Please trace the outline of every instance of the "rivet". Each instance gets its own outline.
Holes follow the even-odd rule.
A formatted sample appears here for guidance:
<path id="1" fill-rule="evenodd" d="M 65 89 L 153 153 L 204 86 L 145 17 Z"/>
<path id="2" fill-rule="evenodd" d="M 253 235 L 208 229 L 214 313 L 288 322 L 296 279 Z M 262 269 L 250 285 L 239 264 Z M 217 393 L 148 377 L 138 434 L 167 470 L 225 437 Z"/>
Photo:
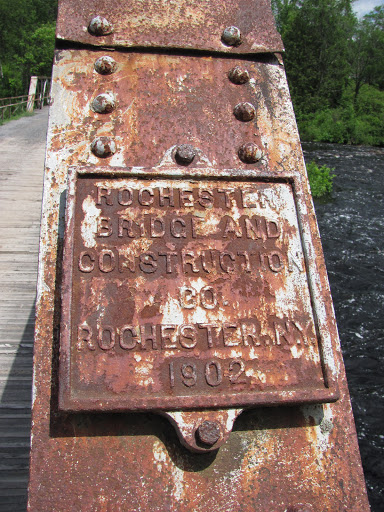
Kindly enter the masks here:
<path id="1" fill-rule="evenodd" d="M 91 149 L 93 153 L 97 156 L 101 158 L 105 158 L 109 157 L 116 152 L 116 147 L 115 143 L 112 139 L 108 137 L 103 136 L 101 137 L 95 138 L 91 144 Z"/>
<path id="2" fill-rule="evenodd" d="M 299 504 L 292 505 L 287 508 L 286 512 L 313 512 L 313 509 L 311 505 L 303 503 L 299 503 Z"/>
<path id="3" fill-rule="evenodd" d="M 225 28 L 222 34 L 222 38 L 221 38 L 223 43 L 228 46 L 234 46 L 234 47 L 238 46 L 242 43 L 241 38 L 241 34 L 240 29 L 234 26 L 230 26 L 230 27 Z"/>
<path id="4" fill-rule="evenodd" d="M 113 73 L 115 72 L 117 68 L 117 64 L 115 60 L 111 57 L 109 56 L 102 56 L 95 61 L 94 67 L 96 71 L 100 74 L 104 75 L 108 75 Z"/>
<path id="5" fill-rule="evenodd" d="M 196 436 L 198 441 L 209 446 L 213 446 L 220 438 L 221 430 L 219 424 L 216 422 L 209 421 L 205 421 L 196 429 Z"/>
<path id="6" fill-rule="evenodd" d="M 113 28 L 110 22 L 105 18 L 100 16 L 95 16 L 90 22 L 88 28 L 89 32 L 93 35 L 98 36 L 102 36 L 107 35 L 113 32 Z"/>
<path id="7" fill-rule="evenodd" d="M 260 160 L 263 156 L 262 152 L 255 143 L 246 143 L 241 146 L 238 151 L 238 155 L 240 159 L 241 160 L 245 163 L 254 163 Z"/>
<path id="8" fill-rule="evenodd" d="M 94 98 L 91 104 L 92 110 L 97 113 L 106 114 L 111 112 L 115 109 L 116 105 L 115 96 L 111 93 L 102 93 Z"/>
<path id="9" fill-rule="evenodd" d="M 249 80 L 249 74 L 247 70 L 240 67 L 241 66 L 236 66 L 229 71 L 228 76 L 229 80 L 233 83 L 238 85 L 247 83 Z"/>
<path id="10" fill-rule="evenodd" d="M 183 165 L 187 165 L 191 163 L 194 159 L 196 155 L 196 149 L 191 145 L 187 144 L 183 144 L 178 146 L 175 153 L 175 159 L 178 164 Z"/>
<path id="11" fill-rule="evenodd" d="M 254 119 L 256 114 L 256 110 L 254 106 L 250 103 L 246 102 L 242 102 L 238 104 L 234 108 L 233 112 L 236 118 L 240 121 L 246 122 L 250 121 Z"/>

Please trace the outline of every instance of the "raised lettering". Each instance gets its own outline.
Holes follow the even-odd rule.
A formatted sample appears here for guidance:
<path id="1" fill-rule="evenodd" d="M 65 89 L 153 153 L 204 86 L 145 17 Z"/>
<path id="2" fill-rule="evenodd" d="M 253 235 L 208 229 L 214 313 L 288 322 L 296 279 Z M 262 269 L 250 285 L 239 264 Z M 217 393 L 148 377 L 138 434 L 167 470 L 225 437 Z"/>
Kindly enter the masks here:
<path id="1" fill-rule="evenodd" d="M 118 190 L 118 203 L 123 206 L 127 206 L 132 205 L 133 199 L 133 194 L 132 189 L 124 188 Z"/>
<path id="2" fill-rule="evenodd" d="M 235 267 L 234 263 L 235 261 L 235 254 L 229 251 L 226 251 L 219 254 L 219 260 L 220 266 L 223 271 L 227 273 L 232 273 L 235 271 Z M 231 263 L 228 262 L 229 259 Z"/>
<path id="3" fill-rule="evenodd" d="M 98 330 L 98 341 L 99 347 L 103 350 L 109 350 L 113 348 L 115 344 L 115 331 L 113 327 L 109 326 L 104 326 L 106 327 L 100 327 Z"/>
<path id="4" fill-rule="evenodd" d="M 225 216 L 224 221 L 223 238 L 227 238 L 230 234 L 234 235 L 238 238 L 242 238 L 242 234 L 241 230 L 237 224 L 234 220 L 234 219 L 228 216 Z"/>
<path id="5" fill-rule="evenodd" d="M 247 272 L 251 272 L 250 260 L 249 255 L 247 251 L 238 251 L 236 255 L 244 257 L 244 265 L 242 265 L 245 271 Z"/>
<path id="6" fill-rule="evenodd" d="M 120 341 L 120 347 L 125 350 L 130 350 L 134 349 L 137 345 L 138 339 L 137 341 L 138 335 L 136 331 L 136 327 L 127 325 L 123 326 L 120 330 L 120 337 L 119 335 Z"/>
<path id="7" fill-rule="evenodd" d="M 179 301 L 182 308 L 187 309 L 192 309 L 196 307 L 197 303 L 196 294 L 196 290 L 192 287 L 191 287 L 184 286 L 179 289 Z"/>
<path id="8" fill-rule="evenodd" d="M 140 331 L 141 345 L 143 350 L 147 350 L 147 342 L 151 343 L 152 345 L 152 349 L 157 351 L 158 347 L 157 342 L 156 325 L 148 324 L 147 324 L 145 325 L 140 326 Z M 150 332 L 148 334 L 148 328 Z"/>
<path id="9" fill-rule="evenodd" d="M 224 346 L 228 347 L 237 346 L 241 344 L 241 339 L 240 334 L 236 331 L 238 331 L 238 326 L 235 324 L 223 323 L 222 327 L 223 337 Z"/>
<path id="10" fill-rule="evenodd" d="M 195 265 L 195 259 L 196 257 L 194 252 L 190 251 L 182 251 L 182 268 L 184 273 L 187 273 L 187 266 L 189 266 L 193 273 L 197 273 L 199 272 L 199 268 Z"/>
<path id="11" fill-rule="evenodd" d="M 159 218 L 155 218 L 151 217 L 150 222 L 150 236 L 153 238 L 160 238 L 164 236 L 165 232 L 165 223 L 163 219 Z"/>
<path id="12" fill-rule="evenodd" d="M 196 328 L 192 325 L 182 325 L 180 328 L 180 343 L 181 347 L 188 349 L 191 349 L 195 347 L 197 343 L 197 332 Z"/>
<path id="13" fill-rule="evenodd" d="M 193 192 L 192 190 L 180 189 L 179 192 L 180 206 L 183 207 L 190 207 L 194 205 L 193 200 Z"/>
<path id="14" fill-rule="evenodd" d="M 152 189 L 148 188 L 143 188 L 139 190 L 138 195 L 138 201 L 141 206 L 149 206 L 153 204 L 154 200 L 154 193 Z"/>
<path id="15" fill-rule="evenodd" d="M 174 190 L 171 188 L 166 188 L 160 187 L 159 190 L 159 205 L 164 207 L 166 198 L 168 201 L 169 206 L 173 206 L 175 205 L 174 200 Z"/>
<path id="16" fill-rule="evenodd" d="M 172 262 L 172 257 L 177 257 L 177 253 L 175 252 L 170 252 L 166 251 L 168 252 L 159 252 L 158 255 L 160 256 L 164 256 L 166 259 L 166 273 L 171 273 L 175 270 L 173 265 Z"/>
<path id="17" fill-rule="evenodd" d="M 162 349 L 176 349 L 177 347 L 176 338 L 176 334 L 175 332 L 177 328 L 177 325 L 164 325 L 164 324 L 160 326 L 160 331 L 161 343 Z"/>
<path id="18" fill-rule="evenodd" d="M 170 226 L 170 231 L 173 237 L 178 238 L 185 238 L 187 237 L 186 228 L 186 222 L 181 218 L 173 218 L 175 219 L 171 219 Z"/>
<path id="19" fill-rule="evenodd" d="M 139 267 L 142 272 L 147 273 L 154 273 L 157 269 L 158 265 L 157 260 L 155 253 L 151 252 L 147 252 L 140 255 L 139 260 Z"/>
<path id="20" fill-rule="evenodd" d="M 97 236 L 100 237 L 107 237 L 111 236 L 113 231 L 111 219 L 108 217 L 100 217 L 99 219 L 98 217 L 97 228 Z"/>
<path id="21" fill-rule="evenodd" d="M 78 325 L 77 336 L 77 349 L 82 351 L 84 343 L 88 344 L 87 345 L 88 349 L 94 351 L 96 348 L 92 341 L 92 330 L 90 326 L 85 323 L 82 323 L 84 324 Z"/>
<path id="22" fill-rule="evenodd" d="M 93 271 L 94 270 L 94 266 L 95 258 L 89 253 L 90 252 L 84 251 L 80 253 L 78 263 L 79 270 L 82 272 L 89 273 Z M 87 259 L 89 260 L 88 265 L 87 263 Z"/>
<path id="23" fill-rule="evenodd" d="M 251 219 L 245 216 L 244 221 L 246 237 L 249 239 L 257 239 L 261 238 L 260 231 L 260 226 L 258 221 L 259 220 L 254 217 Z"/>
<path id="24" fill-rule="evenodd" d="M 102 199 L 104 198 L 106 206 L 107 205 L 113 205 L 113 200 L 111 196 L 111 189 L 110 189 L 103 187 L 97 187 L 97 205 L 101 205 L 102 203 Z"/>
<path id="25" fill-rule="evenodd" d="M 205 208 L 212 208 L 213 206 L 213 197 L 212 193 L 208 190 L 203 190 L 199 189 L 198 197 L 199 197 L 198 201 L 201 206 Z"/>
<path id="26" fill-rule="evenodd" d="M 280 228 L 276 221 L 267 221 L 266 223 L 266 227 L 267 237 L 270 238 L 278 238 L 280 235 Z"/>
<path id="27" fill-rule="evenodd" d="M 212 332 L 215 327 L 216 329 L 216 326 L 211 324 L 198 324 L 198 326 L 199 328 L 206 329 L 207 335 L 207 343 L 209 348 L 211 348 L 213 345 L 213 339 Z"/>
<path id="28" fill-rule="evenodd" d="M 274 272 L 280 272 L 284 267 L 279 254 L 277 252 L 273 252 L 268 254 L 268 264 L 270 269 Z"/>
<path id="29" fill-rule="evenodd" d="M 244 346 L 250 346 L 248 345 L 256 346 L 260 346 L 260 342 L 258 341 L 258 337 L 260 333 L 260 326 L 256 326 L 255 324 L 248 324 L 242 323 L 241 326 L 242 339 Z"/>
<path id="30" fill-rule="evenodd" d="M 110 250 L 104 249 L 105 250 L 101 250 L 99 256 L 98 260 L 99 266 L 100 271 L 106 273 L 112 272 L 115 268 L 115 257 L 114 253 Z"/>
<path id="31" fill-rule="evenodd" d="M 214 290 L 211 286 L 206 286 L 201 289 L 200 294 L 200 302 L 202 307 L 206 309 L 214 309 L 217 305 L 217 296 Z"/>
<path id="32" fill-rule="evenodd" d="M 134 238 L 136 237 L 138 233 L 137 232 L 138 226 L 135 222 L 130 219 L 125 218 L 121 216 L 118 220 L 118 236 L 120 237 L 127 236 L 130 238 Z M 133 228 L 136 228 L 136 235 L 135 233 L 135 229 Z M 126 232 L 126 235 L 123 234 Z"/>

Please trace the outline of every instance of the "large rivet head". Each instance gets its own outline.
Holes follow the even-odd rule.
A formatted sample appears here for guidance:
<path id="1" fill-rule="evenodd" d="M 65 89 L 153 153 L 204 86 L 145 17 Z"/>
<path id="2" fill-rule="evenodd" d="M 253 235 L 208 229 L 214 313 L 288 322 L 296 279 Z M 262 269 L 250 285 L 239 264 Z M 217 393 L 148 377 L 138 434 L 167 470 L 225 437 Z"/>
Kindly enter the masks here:
<path id="1" fill-rule="evenodd" d="M 95 16 L 90 22 L 88 28 L 88 30 L 92 35 L 97 36 L 104 36 L 112 33 L 113 31 L 113 27 L 109 21 L 105 18 L 100 16 Z"/>
<path id="2" fill-rule="evenodd" d="M 209 446 L 213 446 L 220 438 L 221 430 L 219 424 L 216 422 L 209 421 L 205 421 L 196 429 L 196 436 L 197 440 L 204 444 Z"/>
<path id="3" fill-rule="evenodd" d="M 261 159 L 263 155 L 261 150 L 259 148 L 255 143 L 246 143 L 241 146 L 238 151 L 238 155 L 241 161 L 245 163 L 255 163 Z"/>
<path id="4" fill-rule="evenodd" d="M 254 119 L 256 114 L 256 110 L 254 106 L 250 103 L 246 102 L 242 102 L 238 104 L 235 107 L 233 112 L 236 118 L 240 121 L 246 122 L 250 121 Z"/>
<path id="5" fill-rule="evenodd" d="M 117 64 L 115 60 L 111 57 L 109 56 L 102 56 L 95 61 L 94 67 L 96 71 L 100 74 L 104 75 L 108 75 L 113 73 L 115 72 L 117 68 Z"/>
<path id="6" fill-rule="evenodd" d="M 249 74 L 247 70 L 240 67 L 241 66 L 236 66 L 229 71 L 228 76 L 229 80 L 233 83 L 239 85 L 247 83 L 249 80 Z"/>
<path id="7" fill-rule="evenodd" d="M 313 509 L 311 505 L 303 503 L 298 504 L 292 505 L 287 508 L 286 512 L 313 512 Z"/>
<path id="8" fill-rule="evenodd" d="M 180 145 L 176 148 L 175 157 L 176 162 L 181 165 L 189 165 L 194 159 L 197 153 L 195 148 L 191 145 L 187 144 L 182 144 L 184 145 Z"/>
<path id="9" fill-rule="evenodd" d="M 225 28 L 222 34 L 222 41 L 225 45 L 234 47 L 238 46 L 242 43 L 241 38 L 241 34 L 240 29 L 234 26 L 230 26 L 230 27 Z"/>
<path id="10" fill-rule="evenodd" d="M 115 109 L 116 105 L 116 101 L 114 95 L 111 93 L 104 93 L 99 95 L 94 98 L 91 104 L 91 108 L 94 112 L 103 114 L 107 114 L 111 112 Z"/>
<path id="11" fill-rule="evenodd" d="M 115 143 L 112 139 L 108 137 L 103 136 L 101 137 L 95 138 L 91 144 L 91 149 L 93 153 L 97 156 L 101 158 L 106 158 L 112 156 L 116 151 L 116 147 Z"/>

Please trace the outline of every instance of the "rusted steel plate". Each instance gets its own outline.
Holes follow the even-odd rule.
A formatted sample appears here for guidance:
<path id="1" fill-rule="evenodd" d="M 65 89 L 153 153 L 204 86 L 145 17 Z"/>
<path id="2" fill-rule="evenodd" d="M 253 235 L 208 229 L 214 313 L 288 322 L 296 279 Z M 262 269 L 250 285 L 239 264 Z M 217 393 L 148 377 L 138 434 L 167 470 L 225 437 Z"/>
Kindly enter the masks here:
<path id="1" fill-rule="evenodd" d="M 85 172 L 79 176 L 74 168 L 69 178 L 63 295 L 60 388 L 62 409 L 73 410 L 100 410 L 173 409 L 324 401 L 336 398 L 335 389 L 328 389 L 315 322 L 292 184 L 287 182 L 188 180 L 121 178 L 104 178 Z"/>
<path id="2" fill-rule="evenodd" d="M 29 510 L 33 512 L 70 511 L 94 512 L 151 511 L 247 512 L 251 510 L 285 512 L 305 508 L 314 512 L 368 512 L 368 508 L 348 392 L 324 263 L 284 70 L 278 63 L 257 57 L 253 60 L 114 52 L 62 49 L 56 56 L 53 81 L 54 102 L 51 108 L 46 167 L 38 289 L 35 349 L 35 365 Z M 187 452 L 178 439 L 172 426 L 158 415 L 139 413 L 65 412 L 58 408 L 59 331 L 62 311 L 61 294 L 63 283 L 62 252 L 68 169 L 72 166 L 102 180 L 117 179 L 201 180 L 257 182 L 292 183 L 315 321 L 319 328 L 321 358 L 329 372 L 329 384 L 338 379 L 341 399 L 322 405 L 259 407 L 241 413 L 226 443 L 215 453 L 198 455 Z M 190 166 L 177 166 L 172 156 L 175 145 L 189 143 L 200 150 Z M 92 141 L 99 136 L 111 137 L 117 148 L 110 158 L 100 159 L 91 152 Z M 238 159 L 239 145 L 255 142 L 263 150 L 263 157 L 256 164 L 246 164 Z M 117 107 L 109 113 L 101 114 L 92 110 L 91 103 L 99 94 L 115 93 Z M 239 122 L 232 112 L 239 102 L 250 102 L 256 107 L 256 117 L 248 122 Z M 183 414 L 185 435 L 195 430 L 195 415 L 201 411 L 172 411 L 169 415 L 179 425 L 179 417 Z M 94 69 L 95 62 L 105 55 L 114 58 L 118 66 L 112 75 L 102 75 Z M 236 65 L 248 71 L 250 80 L 242 84 L 232 84 L 227 74 Z M 204 421 L 210 421 L 209 409 L 204 411 Z M 212 416 L 219 422 L 220 411 L 214 410 Z"/>
<path id="3" fill-rule="evenodd" d="M 235 53 L 253 53 L 283 51 L 283 47 L 280 36 L 277 32 L 268 0 L 241 0 L 234 2 L 223 0 L 203 0 L 196 2 L 189 0 L 147 0 L 124 2 L 100 0 L 90 0 L 86 2 L 79 0 L 64 0 L 59 3 L 57 38 L 99 46 L 188 49 Z M 225 28 L 234 26 L 239 29 L 241 43 L 232 46 L 223 42 L 222 38 Z M 97 16 L 99 19 L 91 23 Z"/>

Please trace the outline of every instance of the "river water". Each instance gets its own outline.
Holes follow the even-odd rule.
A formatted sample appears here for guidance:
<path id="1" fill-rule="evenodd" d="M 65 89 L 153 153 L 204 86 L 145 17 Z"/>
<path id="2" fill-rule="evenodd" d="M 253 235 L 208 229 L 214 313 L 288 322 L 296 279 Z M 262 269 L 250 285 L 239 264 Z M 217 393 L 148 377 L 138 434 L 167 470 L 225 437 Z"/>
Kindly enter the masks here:
<path id="1" fill-rule="evenodd" d="M 384 309 L 384 264 L 383 260 L 384 246 L 384 148 L 355 147 L 332 144 L 302 143 L 306 162 L 313 160 L 320 165 L 326 165 L 334 169 L 335 176 L 332 197 L 326 201 L 314 201 L 335 308 L 362 459 L 372 512 L 384 512 Z"/>

